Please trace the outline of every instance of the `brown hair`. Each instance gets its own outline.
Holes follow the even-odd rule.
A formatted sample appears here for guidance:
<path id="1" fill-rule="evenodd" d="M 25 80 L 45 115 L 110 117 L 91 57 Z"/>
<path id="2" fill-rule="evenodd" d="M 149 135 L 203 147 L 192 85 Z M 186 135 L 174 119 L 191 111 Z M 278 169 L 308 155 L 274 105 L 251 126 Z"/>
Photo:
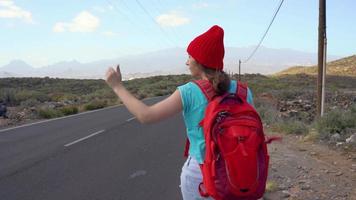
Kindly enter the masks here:
<path id="1" fill-rule="evenodd" d="M 230 78 L 228 75 L 228 74 L 221 70 L 211 69 L 204 66 L 202 66 L 202 69 L 205 74 L 210 82 L 211 83 L 212 83 L 214 89 L 217 95 L 222 95 L 226 93 L 229 89 L 230 83 Z"/>

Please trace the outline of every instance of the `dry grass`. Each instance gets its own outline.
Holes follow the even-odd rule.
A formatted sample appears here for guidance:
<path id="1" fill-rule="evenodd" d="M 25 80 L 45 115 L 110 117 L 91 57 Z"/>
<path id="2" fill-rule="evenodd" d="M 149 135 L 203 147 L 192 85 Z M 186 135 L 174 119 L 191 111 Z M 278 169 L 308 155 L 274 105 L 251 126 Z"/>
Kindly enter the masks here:
<path id="1" fill-rule="evenodd" d="M 327 63 L 327 67 L 326 67 L 328 76 L 329 75 L 350 76 L 356 76 L 356 55 L 352 55 L 352 56 L 347 57 Z M 301 73 L 308 74 L 317 74 L 317 66 L 306 67 L 302 66 L 295 66 L 277 73 L 276 75 L 297 74 L 303 74 Z"/>

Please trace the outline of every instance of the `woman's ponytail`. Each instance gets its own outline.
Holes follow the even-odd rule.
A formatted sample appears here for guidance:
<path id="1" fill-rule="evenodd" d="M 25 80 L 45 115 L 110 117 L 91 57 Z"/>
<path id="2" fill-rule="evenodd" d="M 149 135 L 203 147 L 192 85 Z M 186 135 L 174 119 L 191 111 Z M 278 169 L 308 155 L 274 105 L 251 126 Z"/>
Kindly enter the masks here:
<path id="1" fill-rule="evenodd" d="M 208 68 L 203 66 L 203 70 L 205 73 L 207 77 L 212 84 L 215 91 L 218 96 L 225 94 L 229 89 L 230 83 L 230 77 L 223 71 Z"/>

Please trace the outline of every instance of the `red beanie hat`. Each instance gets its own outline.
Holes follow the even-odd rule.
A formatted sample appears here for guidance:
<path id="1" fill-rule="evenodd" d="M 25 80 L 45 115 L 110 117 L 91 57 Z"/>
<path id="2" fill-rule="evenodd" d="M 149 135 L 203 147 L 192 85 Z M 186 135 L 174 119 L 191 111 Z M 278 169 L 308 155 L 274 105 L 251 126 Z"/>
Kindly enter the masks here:
<path id="1" fill-rule="evenodd" d="M 213 69 L 219 70 L 223 70 L 223 60 L 225 51 L 224 50 L 224 44 L 223 42 L 224 32 L 222 28 L 216 25 L 215 25 L 206 32 L 195 38 L 189 45 L 187 49 L 188 54 L 194 58 L 198 62 L 206 67 Z"/>

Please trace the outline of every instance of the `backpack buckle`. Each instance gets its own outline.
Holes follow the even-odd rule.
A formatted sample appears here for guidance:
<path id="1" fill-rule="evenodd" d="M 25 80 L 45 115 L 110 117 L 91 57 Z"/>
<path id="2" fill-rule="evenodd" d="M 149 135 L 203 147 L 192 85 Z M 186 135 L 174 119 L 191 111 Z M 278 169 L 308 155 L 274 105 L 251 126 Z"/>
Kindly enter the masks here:
<path id="1" fill-rule="evenodd" d="M 219 160 L 221 156 L 221 154 L 219 152 L 216 157 L 215 161 L 219 161 Z"/>
<path id="2" fill-rule="evenodd" d="M 231 114 L 227 111 L 222 111 L 218 113 L 216 118 L 216 122 L 219 123 L 223 120 L 228 116 Z"/>
<path id="3" fill-rule="evenodd" d="M 248 138 L 245 136 L 238 136 L 237 139 L 239 143 L 243 142 Z"/>

